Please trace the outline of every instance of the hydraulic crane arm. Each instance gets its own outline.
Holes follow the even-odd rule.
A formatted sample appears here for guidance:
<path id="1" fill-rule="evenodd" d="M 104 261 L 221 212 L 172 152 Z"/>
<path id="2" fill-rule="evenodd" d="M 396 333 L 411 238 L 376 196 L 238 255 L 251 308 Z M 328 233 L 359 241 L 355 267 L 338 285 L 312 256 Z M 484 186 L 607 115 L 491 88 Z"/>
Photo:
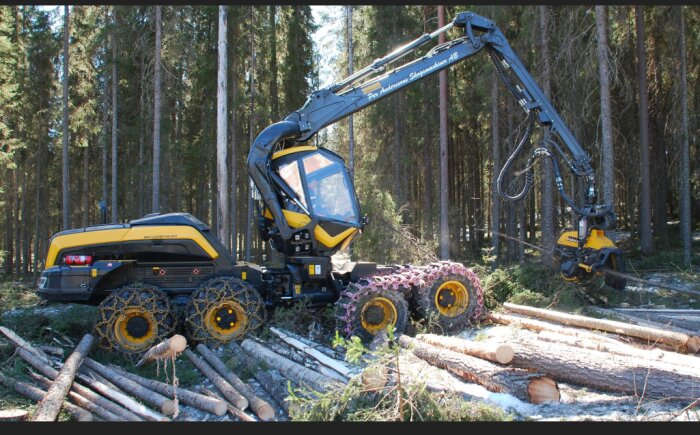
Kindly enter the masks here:
<path id="1" fill-rule="evenodd" d="M 614 216 L 610 205 L 598 205 L 593 169 L 590 164 L 590 159 L 512 49 L 500 29 L 491 20 L 470 12 L 461 12 L 452 22 L 430 34 L 425 34 L 330 87 L 313 92 L 302 107 L 288 115 L 284 120 L 268 127 L 254 141 L 248 161 L 252 178 L 275 219 L 281 223 L 280 228 L 283 237 L 291 235 L 291 231 L 283 222 L 281 209 L 276 199 L 268 164 L 276 145 L 283 140 L 291 146 L 307 141 L 322 129 L 424 78 L 470 57 L 486 48 L 494 63 L 499 76 L 511 91 L 532 122 L 536 119 L 546 130 L 541 146 L 534 151 L 529 163 L 525 186 L 519 195 L 511 197 L 501 191 L 508 199 L 521 199 L 533 183 L 532 168 L 535 159 L 542 156 L 551 158 L 555 169 L 555 181 L 562 196 L 582 218 L 598 218 L 597 226 L 608 228 L 614 226 Z M 587 179 L 586 199 L 583 207 L 577 207 L 564 191 L 556 159 L 550 149 L 550 144 L 561 155 L 572 172 Z M 464 29 L 463 36 L 435 47 L 422 57 L 386 72 L 387 66 L 432 40 L 453 27 Z M 552 138 L 553 134 L 557 136 L 569 151 L 571 157 L 567 156 Z M 503 170 L 499 179 L 499 187 L 502 182 Z M 515 76 L 515 84 L 508 75 Z M 511 157 L 503 169 L 510 165 Z M 526 134 L 531 134 L 532 125 Z M 527 141 L 525 136 L 520 143 Z"/>

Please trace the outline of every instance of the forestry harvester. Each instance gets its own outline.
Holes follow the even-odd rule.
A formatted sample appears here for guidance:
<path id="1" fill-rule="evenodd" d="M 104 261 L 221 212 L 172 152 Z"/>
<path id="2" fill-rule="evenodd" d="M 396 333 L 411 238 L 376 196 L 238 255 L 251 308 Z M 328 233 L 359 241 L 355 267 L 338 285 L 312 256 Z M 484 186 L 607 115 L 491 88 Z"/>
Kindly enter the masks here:
<path id="1" fill-rule="evenodd" d="M 375 264 L 370 262 L 351 262 L 335 269 L 330 256 L 349 245 L 369 221 L 362 217 L 351 178 L 342 157 L 309 141 L 320 130 L 428 76 L 485 50 L 493 61 L 498 75 L 528 115 L 528 128 L 498 176 L 499 194 L 510 200 L 521 200 L 534 183 L 534 162 L 542 156 L 552 161 L 557 189 L 576 215 L 575 229 L 563 232 L 554 249 L 560 257 L 560 272 L 565 280 L 580 282 L 609 270 L 622 271 L 621 253 L 603 231 L 614 227 L 615 216 L 609 204 L 598 204 L 594 173 L 588 157 L 493 22 L 474 13 L 462 12 L 450 24 L 406 44 L 340 82 L 312 93 L 302 107 L 262 131 L 251 145 L 248 164 L 258 208 L 258 226 L 262 239 L 285 258 L 283 267 L 273 268 L 235 260 L 203 223 L 188 213 L 154 214 L 122 224 L 105 224 L 64 231 L 53 235 L 37 293 L 46 300 L 98 304 L 97 335 L 102 346 L 131 356 L 140 354 L 181 327 L 191 341 L 217 344 L 239 339 L 263 325 L 268 309 L 300 300 L 317 306 L 335 304 L 338 331 L 347 336 L 356 335 L 367 340 L 391 324 L 402 333 L 411 314 L 431 317 L 446 330 L 458 330 L 478 321 L 484 312 L 483 291 L 477 276 L 465 265 L 445 260 L 424 266 Z M 542 139 L 528 159 L 521 191 L 511 195 L 502 188 L 508 171 L 530 137 L 536 122 L 544 129 Z M 557 159 L 561 157 L 573 174 L 586 182 L 585 201 L 580 207 L 565 193 Z M 458 29 L 461 36 L 432 48 L 424 56 L 387 71 L 387 66 L 453 28 Z M 626 281 L 605 274 L 606 284 L 622 289 Z"/>

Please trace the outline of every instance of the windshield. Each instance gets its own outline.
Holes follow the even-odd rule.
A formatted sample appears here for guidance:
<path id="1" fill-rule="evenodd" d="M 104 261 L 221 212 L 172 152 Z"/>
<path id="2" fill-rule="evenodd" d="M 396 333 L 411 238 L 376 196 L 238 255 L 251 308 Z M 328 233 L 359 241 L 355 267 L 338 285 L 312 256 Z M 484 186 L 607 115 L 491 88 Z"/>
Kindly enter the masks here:
<path id="1" fill-rule="evenodd" d="M 350 223 L 358 223 L 358 212 L 356 207 L 353 189 L 344 166 L 338 162 L 334 161 L 319 153 L 313 153 L 303 159 L 303 167 L 305 172 L 309 196 L 308 199 L 314 214 L 318 217 L 323 217 Z"/>

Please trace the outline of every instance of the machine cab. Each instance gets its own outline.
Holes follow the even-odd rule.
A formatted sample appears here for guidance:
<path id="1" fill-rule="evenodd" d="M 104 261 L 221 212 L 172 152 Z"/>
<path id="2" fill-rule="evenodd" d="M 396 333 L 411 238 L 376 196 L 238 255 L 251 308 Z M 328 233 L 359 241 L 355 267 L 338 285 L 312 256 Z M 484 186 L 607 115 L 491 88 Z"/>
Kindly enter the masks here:
<path id="1" fill-rule="evenodd" d="M 287 223 L 292 229 L 309 231 L 300 233 L 300 241 L 309 240 L 308 246 L 301 245 L 300 250 L 282 248 L 279 239 L 272 244 L 279 250 L 289 255 L 299 254 L 306 255 L 330 255 L 339 249 L 345 248 L 363 226 L 352 180 L 342 158 L 329 150 L 312 146 L 297 146 L 274 153 L 271 162 L 272 175 Z M 268 226 L 274 226 L 271 215 L 267 209 L 264 214 Z M 296 240 L 296 234 L 291 240 Z"/>

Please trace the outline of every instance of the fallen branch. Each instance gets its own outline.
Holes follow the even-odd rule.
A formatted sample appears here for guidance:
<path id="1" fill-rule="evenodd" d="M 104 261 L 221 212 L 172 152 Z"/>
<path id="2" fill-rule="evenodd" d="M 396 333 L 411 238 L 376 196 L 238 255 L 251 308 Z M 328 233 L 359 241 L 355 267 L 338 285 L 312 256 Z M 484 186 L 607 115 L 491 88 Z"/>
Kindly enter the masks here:
<path id="1" fill-rule="evenodd" d="M 6 387 L 12 389 L 21 395 L 36 402 L 40 402 L 46 394 L 46 392 L 35 386 L 4 375 L 0 372 L 0 383 Z M 63 402 L 62 407 L 74 418 L 78 421 L 88 422 L 94 420 L 94 416 L 86 410 L 69 402 Z"/>
<path id="2" fill-rule="evenodd" d="M 94 342 L 94 337 L 90 334 L 85 334 L 78 345 L 70 356 L 68 357 L 60 371 L 51 384 L 45 396 L 39 403 L 36 411 L 33 417 L 32 421 L 55 421 L 67 394 L 70 390 L 77 371 L 89 352 Z"/>
<path id="3" fill-rule="evenodd" d="M 652 341 L 653 342 L 662 342 L 680 349 L 680 350 L 693 353 L 700 351 L 700 337 L 659 329 L 640 326 L 609 320 L 599 319 L 525 306 L 508 303 L 504 303 L 503 306 L 510 311 L 518 313 L 563 323 L 569 325 L 612 332 Z"/>
<path id="4" fill-rule="evenodd" d="M 0 332 L 4 334 L 9 340 L 13 342 L 16 347 L 23 348 L 35 354 L 43 360 L 46 364 L 50 364 L 50 360 L 48 356 L 42 351 L 38 349 L 26 341 L 16 334 L 11 330 L 3 326 L 0 326 Z"/>
<path id="5" fill-rule="evenodd" d="M 211 366 L 201 358 L 196 355 L 189 349 L 185 349 L 184 354 L 215 386 L 224 396 L 227 400 L 236 407 L 242 410 L 248 407 L 248 400 Z"/>
<path id="6" fill-rule="evenodd" d="M 230 370 L 226 366 L 220 358 L 213 353 L 203 344 L 198 344 L 196 348 L 206 361 L 249 401 L 248 402 L 251 409 L 261 420 L 266 421 L 272 420 L 275 415 L 274 409 L 265 401 L 256 395 L 252 389 Z"/>

